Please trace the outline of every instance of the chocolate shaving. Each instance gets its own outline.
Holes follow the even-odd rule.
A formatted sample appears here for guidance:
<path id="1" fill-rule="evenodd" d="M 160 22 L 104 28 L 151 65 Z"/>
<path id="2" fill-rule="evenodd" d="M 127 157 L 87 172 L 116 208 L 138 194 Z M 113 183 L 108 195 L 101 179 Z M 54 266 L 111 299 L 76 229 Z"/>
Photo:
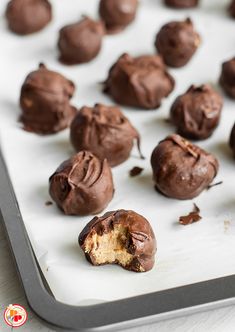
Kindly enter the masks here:
<path id="1" fill-rule="evenodd" d="M 203 218 L 199 215 L 200 211 L 199 207 L 194 203 L 194 208 L 192 212 L 191 212 L 186 216 L 181 216 L 179 219 L 179 223 L 182 225 L 186 225 L 193 224 L 191 223 L 197 222 Z"/>
<path id="2" fill-rule="evenodd" d="M 51 201 L 46 201 L 45 204 L 47 206 L 53 205 L 53 202 Z"/>
<path id="3" fill-rule="evenodd" d="M 223 184 L 223 181 L 219 181 L 219 182 L 212 184 L 207 187 L 207 190 L 209 190 L 214 187 L 219 185 Z"/>
<path id="4" fill-rule="evenodd" d="M 139 175 L 140 174 L 141 174 L 144 169 L 140 167 L 136 166 L 132 168 L 129 172 L 130 177 L 134 177 Z"/>

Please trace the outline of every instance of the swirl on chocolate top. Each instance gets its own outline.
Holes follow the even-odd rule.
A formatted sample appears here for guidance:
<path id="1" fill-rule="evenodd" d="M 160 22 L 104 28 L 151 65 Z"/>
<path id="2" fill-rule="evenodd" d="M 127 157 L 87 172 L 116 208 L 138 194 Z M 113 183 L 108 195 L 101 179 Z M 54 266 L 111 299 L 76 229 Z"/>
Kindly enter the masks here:
<path id="1" fill-rule="evenodd" d="M 104 92 L 110 94 L 116 102 L 123 105 L 147 109 L 154 109 L 160 106 L 161 100 L 169 95 L 172 91 L 175 85 L 174 80 L 171 75 L 167 72 L 160 56 L 142 56 L 134 58 L 127 54 L 123 54 L 111 68 L 107 79 L 105 82 Z"/>
<path id="2" fill-rule="evenodd" d="M 154 264 L 156 249 L 156 241 L 154 233 L 148 221 L 142 216 L 131 210 L 118 210 L 109 212 L 108 212 L 101 217 L 95 217 L 88 223 L 79 236 L 79 243 L 85 254 L 88 261 L 93 265 L 114 264 L 119 264 L 125 269 L 136 272 L 145 272 L 151 270 Z"/>
<path id="3" fill-rule="evenodd" d="M 51 21 L 52 17 L 52 9 L 51 5 L 48 0 L 12 0 L 7 4 L 6 14 L 5 14 L 8 22 L 8 26 L 10 30 L 17 34 L 21 35 L 25 35 L 33 33 L 38 31 L 42 29 Z"/>
<path id="4" fill-rule="evenodd" d="M 86 215 L 99 213 L 106 207 L 113 197 L 114 190 L 111 170 L 106 160 L 101 161 L 91 153 L 86 151 L 82 151 L 72 157 L 61 164 L 53 175 L 50 177 L 49 182 L 50 186 L 49 191 L 52 198 L 65 214 L 70 215 Z"/>
<path id="5" fill-rule="evenodd" d="M 198 33 L 194 29 L 192 21 L 189 18 L 184 21 L 174 21 L 166 24 L 161 28 L 156 37 L 155 46 L 157 50 L 162 57 L 166 65 L 173 67 L 181 67 L 187 64 L 192 57 L 196 51 L 200 44 L 200 37 Z"/>
<path id="6" fill-rule="evenodd" d="M 137 145 L 140 152 L 140 136 L 138 132 L 120 110 L 119 107 L 113 106 L 107 106 L 100 104 L 96 104 L 93 108 L 89 107 L 84 107 L 78 112 L 71 125 L 70 137 L 73 145 L 76 151 L 89 150 L 102 160 L 102 159 L 106 158 L 111 166 L 115 166 L 123 162 L 128 158 L 133 147 L 133 141 L 137 139 Z M 141 151 L 140 153 L 142 158 Z"/>
<path id="7" fill-rule="evenodd" d="M 60 56 L 59 60 L 64 63 L 69 65 L 76 64 L 85 63 L 90 61 L 96 57 L 100 51 L 102 46 L 102 41 L 104 33 L 104 27 L 102 22 L 93 20 L 88 17 L 83 17 L 83 19 L 76 23 L 64 26 L 59 33 L 58 47 L 60 52 Z"/>
<path id="8" fill-rule="evenodd" d="M 187 138 L 194 139 L 205 139 L 212 135 L 213 132 L 218 125 L 219 124 L 223 102 L 222 97 L 209 85 L 204 85 L 197 87 L 193 85 L 187 90 L 186 93 L 177 97 L 171 108 L 170 115 L 171 120 L 173 124 L 177 126 L 177 132 L 181 135 Z"/>
<path id="9" fill-rule="evenodd" d="M 99 13 L 102 20 L 104 21 L 107 33 L 109 34 L 116 33 L 122 30 L 134 20 L 136 15 L 138 4 L 138 0 L 100 0 L 99 9 Z"/>
<path id="10" fill-rule="evenodd" d="M 160 142 L 153 152 L 151 158 L 151 163 L 153 171 L 153 178 L 157 189 L 166 196 L 178 199 L 191 199 L 199 195 L 203 190 L 207 188 L 217 174 L 219 166 L 217 159 L 213 155 L 208 153 L 202 149 L 186 140 L 177 134 L 168 136 L 165 140 Z"/>
<path id="11" fill-rule="evenodd" d="M 21 89 L 20 101 L 20 105 L 22 109 L 22 113 L 20 119 L 24 126 L 24 129 L 28 131 L 40 134 L 51 134 L 59 131 L 69 126 L 76 112 L 76 108 L 70 105 L 70 100 L 74 93 L 75 89 L 74 83 L 58 73 L 47 69 L 44 64 L 40 64 L 39 69 L 30 73 L 26 78 Z"/>

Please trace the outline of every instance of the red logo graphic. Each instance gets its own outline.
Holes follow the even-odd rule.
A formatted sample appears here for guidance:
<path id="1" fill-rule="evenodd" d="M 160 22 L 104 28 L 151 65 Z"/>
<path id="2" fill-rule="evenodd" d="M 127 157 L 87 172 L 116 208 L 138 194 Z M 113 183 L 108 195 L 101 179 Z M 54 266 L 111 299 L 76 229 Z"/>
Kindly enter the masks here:
<path id="1" fill-rule="evenodd" d="M 10 304 L 6 309 L 4 312 L 4 319 L 6 323 L 7 324 L 12 327 L 19 327 L 25 324 L 26 320 L 27 322 L 28 315 L 24 307 L 18 304 Z"/>

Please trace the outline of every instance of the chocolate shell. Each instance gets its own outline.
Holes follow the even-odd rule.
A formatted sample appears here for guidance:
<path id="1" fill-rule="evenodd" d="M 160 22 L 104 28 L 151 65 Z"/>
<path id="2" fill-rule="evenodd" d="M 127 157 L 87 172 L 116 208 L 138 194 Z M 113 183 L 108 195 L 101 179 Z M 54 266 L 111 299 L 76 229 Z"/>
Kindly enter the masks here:
<path id="1" fill-rule="evenodd" d="M 173 67 L 181 67 L 187 64 L 190 60 L 198 48 L 200 44 L 200 37 L 198 33 L 194 29 L 192 21 L 189 18 L 184 21 L 173 21 L 164 25 L 157 34 L 155 42 L 155 46 L 160 55 L 162 56 L 164 61 L 168 66 Z"/>
<path id="2" fill-rule="evenodd" d="M 92 108 L 90 107 L 84 107 L 78 112 L 71 125 L 70 136 L 72 144 L 77 151 L 88 150 L 95 154 L 98 158 L 102 160 L 106 158 L 111 166 L 116 166 L 128 159 L 132 149 L 135 138 L 140 152 L 140 136 L 138 132 L 124 115 L 121 111 L 119 107 L 113 106 L 108 106 L 97 104 Z"/>
<path id="3" fill-rule="evenodd" d="M 77 64 L 85 63 L 90 61 L 96 57 L 100 51 L 102 46 L 102 41 L 104 33 L 104 28 L 103 23 L 99 21 L 95 21 L 87 17 L 83 17 L 83 19 L 76 23 L 68 25 L 62 28 L 59 33 L 58 47 L 60 52 L 59 60 L 63 63 L 70 65 Z"/>
<path id="4" fill-rule="evenodd" d="M 74 83 L 58 73 L 47 69 L 45 65 L 40 64 L 39 69 L 30 73 L 26 78 L 21 89 L 20 104 L 22 112 L 20 120 L 23 124 L 25 130 L 39 134 L 45 135 L 46 134 L 52 134 L 62 130 L 69 126 L 76 113 L 76 108 L 70 105 L 70 100 L 74 94 L 75 88 Z"/>
<path id="5" fill-rule="evenodd" d="M 198 6 L 199 2 L 199 0 L 164 0 L 165 5 L 168 5 L 166 6 L 178 9 L 186 8 L 190 8 Z"/>
<path id="6" fill-rule="evenodd" d="M 88 223 L 79 236 L 79 243 L 88 261 L 94 265 L 117 264 L 123 267 L 124 269 L 136 272 L 145 272 L 151 270 L 154 264 L 156 249 L 156 242 L 154 233 L 148 221 L 142 216 L 133 211 L 123 210 L 114 211 L 108 212 L 101 217 L 95 217 Z"/>
<path id="7" fill-rule="evenodd" d="M 168 96 L 173 91 L 175 83 L 173 78 L 167 71 L 160 56 L 142 56 L 134 58 L 127 54 L 123 54 L 111 68 L 105 84 L 104 92 L 112 96 L 112 97 L 118 104 L 134 107 L 148 109 L 154 109 L 160 106 L 162 99 Z"/>
<path id="8" fill-rule="evenodd" d="M 155 183 L 156 189 L 166 196 L 173 198 L 185 200 L 186 199 L 191 199 L 199 195 L 202 191 L 208 187 L 217 174 L 219 166 L 217 159 L 213 155 L 194 145 L 177 134 L 169 136 L 158 144 L 158 145 L 154 150 L 151 157 L 151 163 L 153 171 L 153 178 Z"/>
<path id="9" fill-rule="evenodd" d="M 49 193 L 58 206 L 67 215 L 85 215 L 96 214 L 105 209 L 105 208 L 112 199 L 114 190 L 112 175 L 111 170 L 106 160 L 101 161 L 91 153 L 86 151 L 82 151 L 67 160 L 59 166 L 54 174 L 49 178 Z"/>
<path id="10" fill-rule="evenodd" d="M 220 120 L 221 112 L 223 104 L 223 100 L 221 96 L 209 85 L 204 85 L 197 87 L 193 85 L 187 90 L 186 93 L 177 97 L 171 108 L 170 114 L 171 122 L 175 125 L 177 129 L 177 133 L 181 135 L 186 138 L 193 139 L 205 139 L 212 135 L 213 132 L 218 125 Z"/>
<path id="11" fill-rule="evenodd" d="M 121 31 L 132 22 L 135 18 L 138 6 L 138 0 L 100 0 L 99 9 L 99 14 L 105 25 L 106 31 L 109 35 L 110 34 L 116 33 Z"/>
<path id="12" fill-rule="evenodd" d="M 21 35 L 25 35 L 37 32 L 44 28 L 52 19 L 52 9 L 51 5 L 48 0 L 11 0 L 8 4 L 6 10 L 6 17 L 8 24 L 9 29 L 15 33 Z"/>
<path id="13" fill-rule="evenodd" d="M 222 64 L 222 70 L 220 78 L 220 84 L 227 95 L 232 98 L 235 99 L 235 57 L 230 60 L 227 61 Z"/>

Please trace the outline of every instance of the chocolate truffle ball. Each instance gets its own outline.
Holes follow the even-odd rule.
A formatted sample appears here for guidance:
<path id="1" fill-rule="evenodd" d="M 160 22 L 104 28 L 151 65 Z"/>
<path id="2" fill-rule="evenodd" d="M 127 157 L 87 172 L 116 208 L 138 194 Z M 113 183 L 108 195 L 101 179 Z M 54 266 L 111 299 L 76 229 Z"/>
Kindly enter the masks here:
<path id="1" fill-rule="evenodd" d="M 162 99 L 168 96 L 172 91 L 175 85 L 174 80 L 171 75 L 167 72 L 160 56 L 142 56 L 134 58 L 127 54 L 123 54 L 111 68 L 107 79 L 105 83 L 104 91 L 113 97 L 116 102 L 123 105 L 147 109 L 154 109 L 160 106 Z"/>
<path id="2" fill-rule="evenodd" d="M 59 36 L 58 47 L 60 52 L 60 56 L 59 60 L 64 63 L 69 65 L 89 62 L 97 56 L 101 49 L 104 32 L 104 27 L 102 22 L 95 21 L 85 16 L 82 20 L 77 23 L 71 24 L 64 27 L 60 30 Z"/>
<path id="3" fill-rule="evenodd" d="M 49 191 L 52 198 L 63 211 L 66 215 L 87 215 L 99 213 L 106 207 L 113 197 L 114 189 L 111 170 L 106 159 L 101 161 L 91 153 L 86 151 L 82 151 L 67 160 L 59 166 L 54 174 L 49 178 Z"/>
<path id="4" fill-rule="evenodd" d="M 43 64 L 39 64 L 39 69 L 30 73 L 26 78 L 21 89 L 20 103 L 22 110 L 22 114 L 20 118 L 25 130 L 39 134 L 45 135 L 46 134 L 52 134 L 62 130 L 69 126 L 76 113 L 76 108 L 70 105 L 70 100 L 74 93 L 75 87 L 72 81 L 69 80 L 60 74 L 56 72 L 48 70 Z"/>
<path id="5" fill-rule="evenodd" d="M 76 151 L 88 150 L 95 154 L 98 158 L 102 159 L 106 158 L 111 166 L 115 166 L 127 160 L 133 147 L 133 142 L 136 138 L 138 147 L 140 146 L 140 136 L 138 132 L 120 110 L 117 106 L 108 106 L 97 104 L 92 108 L 90 107 L 84 107 L 78 112 L 71 125 L 71 130 L 70 135 L 71 141 Z"/>
<path id="6" fill-rule="evenodd" d="M 174 21 L 164 25 L 160 30 L 156 37 L 155 46 L 160 55 L 162 55 L 164 61 L 168 66 L 175 67 L 181 67 L 187 64 L 194 54 L 200 44 L 200 38 L 198 33 L 194 29 L 192 21 L 189 18 L 184 21 Z"/>
<path id="7" fill-rule="evenodd" d="M 169 7 L 175 8 L 178 9 L 183 8 L 187 8 L 196 7 L 198 5 L 199 1 L 200 0 L 164 0 L 165 4 Z"/>
<path id="8" fill-rule="evenodd" d="M 51 5 L 48 0 L 11 0 L 8 4 L 6 10 L 6 16 L 8 24 L 9 29 L 15 33 L 21 35 L 25 35 L 33 33 L 38 31 L 42 29 L 51 21 L 52 17 L 52 10 Z"/>
<path id="9" fill-rule="evenodd" d="M 156 249 L 156 242 L 154 233 L 148 221 L 142 216 L 133 211 L 123 210 L 114 211 L 108 212 L 101 217 L 95 217 L 88 223 L 79 236 L 79 243 L 88 261 L 94 265 L 117 264 L 123 267 L 124 269 L 136 272 L 145 272 L 151 270 L 154 264 Z"/>
<path id="10" fill-rule="evenodd" d="M 235 123 L 234 125 L 231 132 L 229 144 L 232 150 L 233 150 L 234 158 L 235 156 Z"/>
<path id="11" fill-rule="evenodd" d="M 104 21 L 107 33 L 116 33 L 122 30 L 134 20 L 136 15 L 138 4 L 138 0 L 101 0 L 99 6 L 99 13 L 102 20 Z"/>
<path id="12" fill-rule="evenodd" d="M 177 132 L 181 135 L 187 138 L 192 139 L 205 139 L 212 135 L 213 132 L 219 123 L 223 102 L 222 97 L 209 85 L 204 85 L 197 87 L 192 85 L 185 94 L 181 95 L 176 99 L 171 108 L 170 115 L 172 123 L 177 127 Z"/>
<path id="13" fill-rule="evenodd" d="M 217 159 L 212 155 L 197 146 L 192 144 L 180 136 L 175 134 L 167 137 L 166 139 L 160 142 L 153 152 L 151 158 L 151 163 L 153 171 L 153 176 L 156 187 L 161 193 L 169 197 L 183 200 L 187 199 L 191 199 L 199 195 L 203 190 L 207 188 L 217 174 L 219 166 Z"/>
<path id="14" fill-rule="evenodd" d="M 232 0 L 228 8 L 229 13 L 231 17 L 235 18 L 235 0 Z"/>
<path id="15" fill-rule="evenodd" d="M 227 61 L 222 64 L 222 70 L 220 78 L 220 84 L 224 90 L 227 95 L 232 98 L 235 99 L 235 57 L 230 60 Z"/>

